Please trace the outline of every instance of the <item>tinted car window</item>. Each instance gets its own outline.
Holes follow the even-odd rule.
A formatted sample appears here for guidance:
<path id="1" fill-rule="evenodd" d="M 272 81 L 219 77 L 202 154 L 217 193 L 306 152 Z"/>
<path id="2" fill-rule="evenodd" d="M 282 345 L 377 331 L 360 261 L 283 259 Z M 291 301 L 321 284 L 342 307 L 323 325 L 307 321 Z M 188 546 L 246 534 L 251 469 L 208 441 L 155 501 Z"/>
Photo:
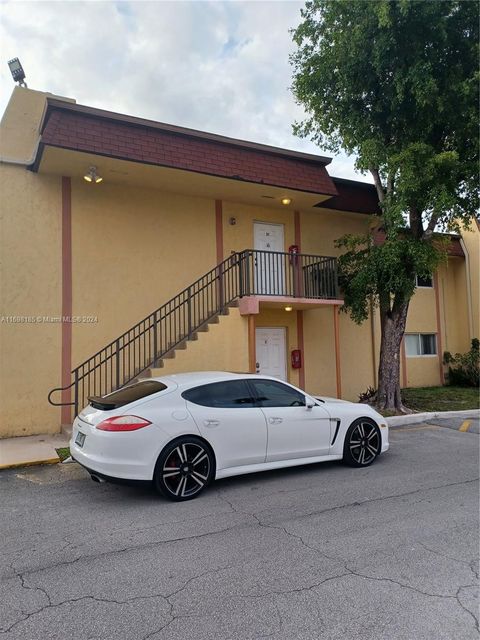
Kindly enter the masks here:
<path id="1" fill-rule="evenodd" d="M 249 380 L 250 384 L 254 387 L 257 397 L 258 404 L 263 407 L 278 407 L 305 406 L 305 396 L 299 392 L 279 382 L 268 380 Z"/>
<path id="2" fill-rule="evenodd" d="M 123 388 L 113 392 L 105 396 L 90 396 L 88 399 L 91 405 L 96 408 L 107 410 L 120 407 L 158 392 L 165 390 L 167 386 L 161 382 L 155 381 L 143 381 Z"/>
<path id="3" fill-rule="evenodd" d="M 218 408 L 246 408 L 255 406 L 249 389 L 244 380 L 235 380 L 233 381 L 221 382 L 209 384 L 187 390 L 182 395 L 186 400 L 199 405 Z"/>

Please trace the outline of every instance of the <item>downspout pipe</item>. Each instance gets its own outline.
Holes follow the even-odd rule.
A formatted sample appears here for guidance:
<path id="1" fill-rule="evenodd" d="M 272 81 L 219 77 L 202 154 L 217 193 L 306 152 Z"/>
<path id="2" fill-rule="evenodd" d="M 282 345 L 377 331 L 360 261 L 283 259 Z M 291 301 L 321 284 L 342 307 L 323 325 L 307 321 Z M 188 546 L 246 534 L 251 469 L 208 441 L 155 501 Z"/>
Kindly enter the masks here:
<path id="1" fill-rule="evenodd" d="M 470 343 L 473 338 L 473 324 L 472 301 L 471 279 L 470 274 L 470 263 L 469 254 L 465 243 L 462 237 L 460 237 L 460 243 L 464 253 L 465 257 L 466 281 L 467 299 L 468 317 L 469 333 L 469 337 Z"/>

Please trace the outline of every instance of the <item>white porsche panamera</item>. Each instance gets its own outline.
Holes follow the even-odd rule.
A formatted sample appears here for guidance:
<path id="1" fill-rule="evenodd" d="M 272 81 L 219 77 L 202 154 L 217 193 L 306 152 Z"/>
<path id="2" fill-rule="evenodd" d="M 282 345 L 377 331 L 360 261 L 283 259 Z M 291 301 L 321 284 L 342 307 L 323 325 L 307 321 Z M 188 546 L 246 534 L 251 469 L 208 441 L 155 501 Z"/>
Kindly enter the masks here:
<path id="1" fill-rule="evenodd" d="M 89 397 L 89 403 L 75 419 L 70 446 L 72 458 L 82 465 L 96 481 L 151 481 L 160 493 L 171 500 L 180 501 L 195 498 L 215 479 L 255 472 L 341 459 L 349 465 L 363 467 L 370 465 L 379 454 L 389 450 L 388 429 L 385 419 L 369 406 L 334 399 L 310 396 L 292 385 L 267 376 L 221 372 L 194 372 L 143 380 L 102 397 Z"/>

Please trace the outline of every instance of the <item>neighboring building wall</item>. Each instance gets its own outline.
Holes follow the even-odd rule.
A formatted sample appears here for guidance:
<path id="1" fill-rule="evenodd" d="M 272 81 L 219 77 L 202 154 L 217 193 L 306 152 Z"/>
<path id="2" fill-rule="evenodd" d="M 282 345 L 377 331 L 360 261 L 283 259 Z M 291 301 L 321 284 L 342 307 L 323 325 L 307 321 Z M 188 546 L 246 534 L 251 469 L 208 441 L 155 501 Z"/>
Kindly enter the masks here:
<path id="1" fill-rule="evenodd" d="M 480 304 L 479 300 L 480 294 L 480 222 L 476 218 L 472 223 L 470 230 L 464 230 L 462 234 L 463 247 L 466 254 L 466 282 L 468 290 L 468 296 L 467 300 L 469 316 L 469 338 L 480 338 Z"/>
<path id="2" fill-rule="evenodd" d="M 465 260 L 458 258 L 451 258 L 447 264 L 439 269 L 438 276 L 440 291 L 440 316 L 442 332 L 442 351 L 449 351 L 453 353 L 469 351 L 470 346 L 468 309 L 467 300 L 467 285 Z"/>

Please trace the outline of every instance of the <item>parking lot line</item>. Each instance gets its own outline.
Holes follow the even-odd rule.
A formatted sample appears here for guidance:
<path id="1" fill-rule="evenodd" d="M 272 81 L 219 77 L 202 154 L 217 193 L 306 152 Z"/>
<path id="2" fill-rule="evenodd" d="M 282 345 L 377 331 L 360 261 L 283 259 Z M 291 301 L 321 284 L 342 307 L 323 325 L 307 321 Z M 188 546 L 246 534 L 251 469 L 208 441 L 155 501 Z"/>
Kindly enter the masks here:
<path id="1" fill-rule="evenodd" d="M 459 431 L 463 432 L 467 432 L 470 426 L 472 421 L 470 420 L 464 420 L 462 424 L 459 429 Z"/>

